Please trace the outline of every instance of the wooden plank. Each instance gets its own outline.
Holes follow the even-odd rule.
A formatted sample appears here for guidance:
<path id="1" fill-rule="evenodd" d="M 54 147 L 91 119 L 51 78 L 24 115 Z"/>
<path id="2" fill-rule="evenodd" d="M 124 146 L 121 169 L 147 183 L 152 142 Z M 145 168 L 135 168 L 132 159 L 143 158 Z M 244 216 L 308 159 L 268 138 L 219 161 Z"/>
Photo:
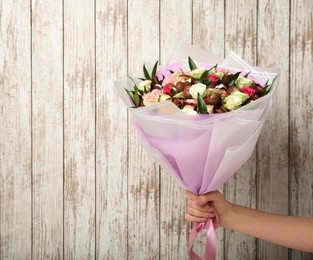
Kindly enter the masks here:
<path id="1" fill-rule="evenodd" d="M 98 259 L 127 259 L 127 158 L 127 110 L 125 105 L 117 95 L 113 82 L 119 80 L 126 80 L 127 70 L 127 0 L 122 0 L 118 1 L 112 0 L 110 1 L 97 1 L 96 10 L 96 82 L 97 86 L 96 105 L 96 156 L 97 164 L 96 171 L 96 209 L 96 236 L 96 255 Z"/>
<path id="2" fill-rule="evenodd" d="M 282 214 L 288 214 L 288 120 L 288 113 L 282 113 L 282 111 L 288 111 L 288 75 L 289 71 L 288 67 L 289 59 L 289 26 L 288 22 L 289 16 L 289 5 L 284 1 L 276 1 L 260 0 L 258 8 L 259 8 L 258 17 L 259 22 L 258 33 L 258 65 L 262 67 L 277 67 L 281 68 L 281 72 L 280 82 L 275 99 L 273 101 L 274 104 L 262 131 L 257 149 L 257 169 L 258 199 L 257 204 L 259 210 Z M 263 259 L 275 258 L 276 259 L 288 259 L 288 249 L 260 240 L 258 243 L 258 250 L 257 254 L 258 258 Z"/>
<path id="3" fill-rule="evenodd" d="M 32 241 L 33 245 L 33 257 L 36 259 L 46 259 L 48 258 L 59 259 L 63 258 L 63 52 L 62 3 L 57 4 L 53 2 L 41 2 L 32 0 L 32 102 L 33 106 L 32 117 L 32 127 L 33 141 L 32 145 L 33 183 L 33 237 Z"/>
<path id="4" fill-rule="evenodd" d="M 290 53 L 290 125 L 290 165 L 290 184 L 289 214 L 294 215 L 312 217 L 313 215 L 313 154 L 313 141 L 312 137 L 313 127 L 313 112 L 312 83 L 311 74 L 313 67 L 313 19 L 313 2 L 308 0 L 306 1 L 291 1 Z M 306 253 L 296 250 L 292 250 L 290 254 L 290 259 L 294 260 L 303 259 L 313 259 L 313 254 Z"/>
<path id="5" fill-rule="evenodd" d="M 185 190 L 176 183 L 165 170 L 161 169 L 160 188 L 161 186 L 160 197 L 160 255 L 161 259 L 189 259 L 188 254 L 188 237 L 190 228 L 190 224 L 186 223 L 185 219 L 186 205 L 186 199 Z M 160 62 L 163 66 L 169 64 L 171 60 L 176 53 L 180 43 L 191 43 L 192 29 L 192 1 L 188 0 L 181 1 L 178 5 L 176 1 L 166 1 L 162 0 L 160 4 L 160 34 L 160 47 L 161 51 L 160 56 Z"/>
<path id="6" fill-rule="evenodd" d="M 213 54 L 222 58 L 225 56 L 224 50 L 225 48 L 225 39 L 224 34 L 225 28 L 224 19 L 220 19 L 224 16 L 224 1 L 208 1 L 202 0 L 193 2 L 193 29 L 192 27 L 193 34 L 192 38 L 193 44 Z M 216 259 L 224 259 L 224 230 L 220 227 L 217 232 L 217 252 Z M 203 242 L 199 246 L 203 249 L 206 239 L 205 234 L 199 240 Z M 219 191 L 223 192 L 223 188 Z"/>
<path id="7" fill-rule="evenodd" d="M 94 48 L 95 44 L 95 10 L 94 3 L 86 0 L 81 1 L 67 0 L 64 3 L 64 122 L 64 258 L 73 259 L 91 259 L 95 257 L 95 52 Z"/>
<path id="8" fill-rule="evenodd" d="M 129 145 L 128 156 L 128 257 L 130 259 L 159 259 L 159 174 L 159 168 L 150 155 L 138 144 L 136 134 L 129 122 L 128 145 Z M 159 0 L 147 1 L 142 1 L 128 0 L 128 71 L 137 76 L 142 76 L 142 67 L 144 61 L 148 61 L 153 62 L 159 58 Z"/>
<path id="9" fill-rule="evenodd" d="M 225 56 L 232 50 L 244 59 L 251 64 L 256 64 L 256 38 L 257 16 L 257 5 L 256 1 L 230 0 L 232 1 L 225 1 Z M 237 204 L 254 208 L 256 207 L 256 157 L 255 152 L 250 159 L 245 164 L 225 186 L 225 190 L 226 198 Z M 225 259 L 254 259 L 256 255 L 256 247 L 254 238 L 229 230 L 225 230 Z"/>
<path id="10" fill-rule="evenodd" d="M 0 8 L 0 117 L 0 259 L 31 259 L 31 148 L 31 42 L 30 5 L 29 1 L 0 1 Z"/>

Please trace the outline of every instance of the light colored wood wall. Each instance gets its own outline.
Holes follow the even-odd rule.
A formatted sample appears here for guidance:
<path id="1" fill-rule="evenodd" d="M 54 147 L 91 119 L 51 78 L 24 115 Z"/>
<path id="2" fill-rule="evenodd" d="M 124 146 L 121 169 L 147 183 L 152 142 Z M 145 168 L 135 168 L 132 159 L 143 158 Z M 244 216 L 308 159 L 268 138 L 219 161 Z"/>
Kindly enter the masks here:
<path id="1" fill-rule="evenodd" d="M 36 0 L 20 1 L 0 0 L 0 259 L 187 259 L 187 238 L 191 226 L 184 221 L 185 207 L 185 193 L 150 157 L 138 143 L 126 108 L 115 92 L 113 81 L 126 79 L 128 72 L 138 75 L 142 68 L 142 62 L 160 60 L 161 64 L 168 63 L 180 42 L 191 43 L 224 57 L 231 49 L 254 65 L 282 68 L 281 80 L 275 101 L 253 156 L 223 188 L 223 192 L 230 201 L 257 209 L 283 214 L 313 216 L 313 93 L 312 89 L 313 51 L 313 4 L 311 0 L 257 0 L 253 1 L 235 0 L 148 0 L 144 1 L 128 0 L 89 1 L 85 0 L 42 1 Z M 228 230 L 220 229 L 218 233 L 218 259 L 312 259 L 313 255 L 285 248 Z M 198 251 L 205 241 L 199 241 Z"/>

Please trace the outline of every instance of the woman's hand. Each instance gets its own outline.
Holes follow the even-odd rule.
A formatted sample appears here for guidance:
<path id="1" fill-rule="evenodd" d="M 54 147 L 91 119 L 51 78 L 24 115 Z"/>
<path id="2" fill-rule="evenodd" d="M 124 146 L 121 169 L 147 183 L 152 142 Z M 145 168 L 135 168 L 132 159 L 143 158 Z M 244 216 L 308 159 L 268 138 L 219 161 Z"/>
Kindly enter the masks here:
<path id="1" fill-rule="evenodd" d="M 213 208 L 217 211 L 219 218 L 219 225 L 248 235 L 262 239 L 287 247 L 310 252 L 313 252 L 313 217 L 301 217 L 277 215 L 259 211 L 230 203 L 225 199 L 221 193 L 217 192 L 211 192 L 199 196 L 188 191 L 186 191 L 188 204 L 186 216 L 186 221 L 197 222 L 203 222 L 210 218 L 214 218 Z"/>
<path id="2" fill-rule="evenodd" d="M 192 222 L 202 222 L 207 221 L 207 219 L 215 217 L 214 208 L 218 214 L 220 223 L 219 223 L 222 227 L 226 225 L 229 218 L 231 214 L 233 205 L 225 199 L 221 193 L 217 191 L 208 193 L 203 195 L 197 195 L 189 191 L 186 191 L 187 199 L 187 211 L 185 217 L 187 221 Z"/>

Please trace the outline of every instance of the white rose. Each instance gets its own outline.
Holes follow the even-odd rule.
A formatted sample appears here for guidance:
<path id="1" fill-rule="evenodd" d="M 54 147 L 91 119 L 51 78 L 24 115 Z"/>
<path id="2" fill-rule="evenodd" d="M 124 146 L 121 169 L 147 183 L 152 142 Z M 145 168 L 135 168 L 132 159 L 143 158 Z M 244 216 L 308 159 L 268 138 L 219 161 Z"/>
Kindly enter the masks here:
<path id="1" fill-rule="evenodd" d="M 181 110 L 187 115 L 194 115 L 198 114 L 194 109 L 194 107 L 189 105 L 185 105 L 183 109 Z"/>
<path id="2" fill-rule="evenodd" d="M 161 96 L 159 98 L 159 102 L 162 102 L 171 98 L 171 96 L 167 94 L 161 94 Z"/>
<path id="3" fill-rule="evenodd" d="M 230 94 L 232 95 L 227 96 L 224 100 L 224 106 L 229 110 L 234 110 L 239 108 L 249 97 L 249 95 L 245 93 L 243 93 L 239 91 L 234 91 Z"/>
<path id="4" fill-rule="evenodd" d="M 190 71 L 190 76 L 191 76 L 196 79 L 200 79 L 200 78 L 205 71 L 206 69 L 203 67 L 199 68 L 198 68 L 194 70 Z"/>
<path id="5" fill-rule="evenodd" d="M 239 76 L 235 82 L 235 84 L 238 88 L 242 88 L 244 86 L 249 86 L 247 87 L 251 86 L 252 82 L 253 81 L 245 77 Z"/>
<path id="6" fill-rule="evenodd" d="M 144 81 L 143 81 L 139 84 L 138 89 L 142 91 L 146 92 L 150 91 L 151 87 L 151 85 L 152 81 L 150 80 L 146 80 Z"/>
<path id="7" fill-rule="evenodd" d="M 211 114 L 214 112 L 214 106 L 212 105 L 206 105 L 207 109 L 207 111 L 210 115 Z"/>
<path id="8" fill-rule="evenodd" d="M 197 99 L 197 94 L 198 92 L 201 96 L 206 90 L 206 85 L 202 84 L 203 83 L 198 83 L 193 85 L 192 85 L 189 90 L 190 95 L 195 99 Z"/>

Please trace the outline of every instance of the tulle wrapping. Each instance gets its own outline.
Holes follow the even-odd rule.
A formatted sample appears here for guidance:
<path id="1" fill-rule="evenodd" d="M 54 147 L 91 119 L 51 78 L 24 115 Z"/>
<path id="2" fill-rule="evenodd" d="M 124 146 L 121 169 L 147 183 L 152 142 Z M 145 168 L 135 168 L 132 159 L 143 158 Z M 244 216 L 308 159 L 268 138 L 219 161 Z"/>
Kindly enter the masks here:
<path id="1" fill-rule="evenodd" d="M 201 194 L 217 190 L 251 157 L 270 109 L 278 82 L 279 70 L 253 67 L 232 52 L 223 60 L 196 47 L 187 45 L 182 47 L 169 66 L 159 69 L 157 75 L 167 75 L 169 69 L 178 72 L 181 68 L 188 69 L 187 56 L 191 57 L 201 66 L 209 67 L 215 64 L 230 71 L 242 71 L 242 76 L 249 72 L 249 78 L 264 85 L 267 80 L 272 84 L 267 95 L 236 110 L 222 114 L 198 115 L 187 116 L 169 100 L 145 107 L 133 108 L 129 98 L 124 90 L 125 84 L 117 83 L 117 90 L 131 112 L 133 125 L 137 131 L 140 142 L 162 167 L 184 188 L 197 194 Z M 132 90 L 132 83 L 126 87 Z"/>

